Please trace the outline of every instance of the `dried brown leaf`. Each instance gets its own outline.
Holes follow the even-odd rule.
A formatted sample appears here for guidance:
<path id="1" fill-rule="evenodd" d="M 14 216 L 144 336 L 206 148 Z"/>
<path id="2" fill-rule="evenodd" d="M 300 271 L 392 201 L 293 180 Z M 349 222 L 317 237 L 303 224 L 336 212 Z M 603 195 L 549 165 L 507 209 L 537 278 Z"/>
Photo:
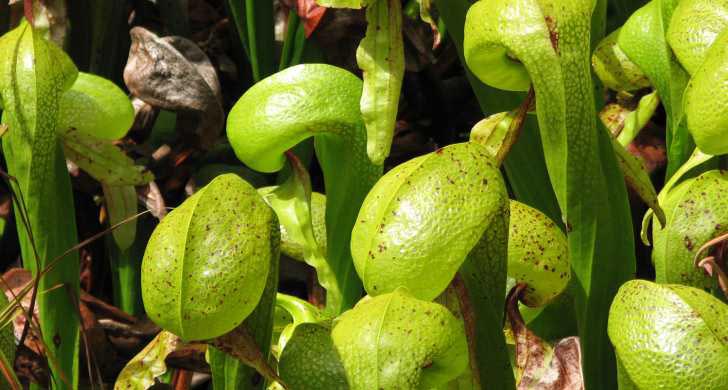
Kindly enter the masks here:
<path id="1" fill-rule="evenodd" d="M 134 96 L 132 100 L 132 104 L 135 114 L 134 121 L 130 130 L 130 133 L 135 134 L 139 134 L 144 140 L 150 133 L 156 121 L 159 114 L 159 109 Z"/>
<path id="2" fill-rule="evenodd" d="M 581 363 L 581 353 L 578 336 L 568 337 L 559 341 L 553 346 L 541 339 L 527 328 L 519 311 L 518 305 L 519 297 L 527 285 L 518 283 L 510 292 L 508 296 L 506 309 L 516 345 L 516 355 L 515 359 L 518 381 L 517 390 L 537 389 L 542 390 L 584 390 L 584 384 Z"/>
<path id="3" fill-rule="evenodd" d="M 3 282 L 1 286 L 8 300 L 12 303 L 16 298 L 20 298 L 20 302 L 24 310 L 28 311 L 31 301 L 32 291 L 21 297 L 21 295 L 26 286 L 33 281 L 30 271 L 20 268 L 11 268 L 2 275 Z M 37 335 L 31 330 L 24 342 L 25 346 L 34 353 L 41 355 L 44 349 Z M 16 315 L 13 319 L 13 330 L 16 340 L 20 339 L 26 324 L 26 316 L 22 315 Z M 33 314 L 34 322 L 37 322 L 39 313 L 38 309 L 38 305 L 35 305 Z"/>
<path id="4" fill-rule="evenodd" d="M 214 144 L 224 125 L 224 112 L 222 106 L 219 81 L 215 70 L 205 53 L 193 42 L 183 37 L 173 36 L 161 38 L 142 27 L 134 27 L 130 32 L 132 41 L 127 64 L 124 71 L 124 81 L 132 94 L 155 107 L 175 111 L 193 111 L 200 117 L 194 133 L 202 148 L 208 149 Z"/>
<path id="5" fill-rule="evenodd" d="M 147 186 L 137 189 L 137 193 L 139 198 L 155 218 L 162 219 L 167 214 L 166 205 L 160 190 L 156 183 L 152 180 Z"/>

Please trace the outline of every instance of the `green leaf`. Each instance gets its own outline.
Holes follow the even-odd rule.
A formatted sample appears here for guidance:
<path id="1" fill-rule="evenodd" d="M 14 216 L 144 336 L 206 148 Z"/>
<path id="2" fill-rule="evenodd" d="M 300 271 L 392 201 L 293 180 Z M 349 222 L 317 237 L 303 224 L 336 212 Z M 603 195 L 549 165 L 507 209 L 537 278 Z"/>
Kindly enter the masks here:
<path id="1" fill-rule="evenodd" d="M 636 64 L 629 60 L 617 43 L 620 30 L 617 29 L 604 38 L 597 46 L 592 56 L 592 66 L 597 77 L 601 80 L 605 87 L 615 91 L 633 91 L 651 86 L 649 81 Z"/>
<path id="2" fill-rule="evenodd" d="M 666 195 L 664 205 L 669 218 L 663 229 L 653 227 L 654 248 L 652 255 L 656 273 L 656 283 L 675 283 L 709 290 L 713 286 L 712 278 L 699 268 L 695 267 L 694 260 L 699 248 L 711 239 L 728 232 L 728 199 L 723 195 L 728 189 L 728 173 L 717 170 L 711 170 L 697 177 L 683 181 Z"/>
<path id="3" fill-rule="evenodd" d="M 345 390 L 349 389 L 345 370 L 331 337 L 330 328 L 327 324 L 306 323 L 297 325 L 280 356 L 278 367 L 279 373 L 284 382 L 292 389 L 305 390 L 336 389 Z"/>
<path id="4" fill-rule="evenodd" d="M 713 45 L 719 43 L 721 34 L 728 26 L 728 1 L 722 0 L 688 0 L 677 2 L 672 15 L 666 38 L 676 57 L 691 76 L 696 74 L 708 57 Z"/>
<path id="5" fill-rule="evenodd" d="M 278 255 L 278 222 L 273 212 L 251 186 L 235 175 L 227 174 L 218 177 L 166 216 L 153 232 L 146 249 L 142 265 L 142 293 L 146 311 L 153 322 L 187 340 L 205 340 L 220 336 L 239 326 L 257 305 L 264 291 L 271 263 Z"/>
<path id="6" fill-rule="evenodd" d="M 134 120 L 134 110 L 126 94 L 112 82 L 96 75 L 80 72 L 72 88 L 64 93 L 60 103 L 60 109 L 57 128 L 61 135 L 72 129 L 101 139 L 112 140 L 120 139 L 128 132 Z"/>
<path id="7" fill-rule="evenodd" d="M 365 200 L 352 233 L 351 247 L 354 263 L 368 293 L 373 296 L 394 291 L 402 286 L 419 299 L 431 300 L 443 292 L 458 271 L 462 276 L 472 303 L 472 315 L 476 318 L 475 333 L 479 375 L 492 383 L 512 383 L 512 378 L 501 328 L 503 297 L 505 289 L 507 262 L 508 206 L 506 189 L 495 162 L 484 147 L 474 143 L 461 143 L 448 146 L 430 154 L 413 159 L 389 171 L 373 188 Z"/>
<path id="8" fill-rule="evenodd" d="M 312 221 L 311 198 L 310 179 L 308 173 L 296 158 L 294 159 L 289 159 L 293 168 L 287 180 L 279 186 L 261 188 L 259 192 L 268 205 L 274 210 L 282 227 L 290 240 L 297 243 L 302 247 L 303 257 L 305 262 L 316 269 L 316 274 L 319 282 L 326 290 L 326 299 L 328 307 L 340 307 L 343 298 L 336 282 L 336 276 L 326 258 L 321 246 L 317 242 Z"/>
<path id="9" fill-rule="evenodd" d="M 371 1 L 379 1 L 377 0 L 316 0 L 316 3 L 324 7 L 331 8 L 348 8 L 359 9 L 367 5 Z"/>
<path id="10" fill-rule="evenodd" d="M 8 166 L 8 173 L 16 178 L 19 186 L 13 189 L 23 196 L 28 213 L 29 227 L 32 231 L 33 241 L 22 222 L 17 223 L 18 233 L 24 266 L 36 273 L 77 243 L 74 206 L 70 182 L 64 156 L 56 134 L 59 104 L 63 92 L 71 87 L 77 75 L 76 67 L 60 48 L 44 39 L 25 22 L 6 34 L 0 40 L 0 92 L 4 106 L 3 121 L 11 130 L 2 139 L 3 153 Z M 38 303 L 45 345 L 49 347 L 48 354 L 56 358 L 51 366 L 57 388 L 76 388 L 78 380 L 78 329 L 77 306 L 70 297 L 78 297 L 79 285 L 79 264 L 76 251 L 62 259 L 62 266 L 55 268 L 40 279 L 39 290 L 44 291 L 59 285 L 65 286 L 39 296 Z M 22 215 L 16 206 L 15 215 Z"/>
<path id="11" fill-rule="evenodd" d="M 364 38 L 361 42 L 356 54 L 358 64 L 363 73 L 364 86 L 361 101 L 361 111 L 367 130 L 367 153 L 373 164 L 380 165 L 389 154 L 392 142 L 397 117 L 399 100 L 404 73 L 404 50 L 402 34 L 402 19 L 401 0 L 372 0 L 366 10 L 367 30 Z"/>
<path id="12" fill-rule="evenodd" d="M 275 345 L 279 352 L 278 357 L 292 336 L 295 329 L 298 325 L 305 323 L 316 323 L 331 316 L 326 315 L 318 308 L 308 302 L 296 297 L 281 293 L 277 293 L 276 298 L 276 308 L 285 312 L 292 320 L 282 329 Z"/>
<path id="13" fill-rule="evenodd" d="M 544 212 L 552 219 L 560 221 L 560 212 L 553 191 L 544 189 L 551 187 L 543 157 L 543 152 L 535 118 L 527 118 L 522 132 L 517 143 L 513 146 L 505 160 L 504 165 L 509 184 L 517 199 Z M 473 75 L 468 67 L 463 55 L 464 25 L 467 12 L 471 4 L 468 0 L 450 0 L 446 3 L 441 0 L 436 0 L 440 21 L 444 21 L 447 25 L 447 31 L 456 47 L 460 61 L 465 69 L 469 83 L 485 115 L 489 115 L 504 111 L 511 111 L 520 104 L 526 95 L 522 93 L 500 91 L 484 84 Z"/>
<path id="14" fill-rule="evenodd" d="M 313 226 L 313 234 L 323 254 L 327 253 L 326 246 L 326 226 L 325 222 L 326 202 L 326 195 L 316 192 L 312 192 L 310 205 L 311 213 L 311 223 Z M 290 233 L 282 223 L 281 228 L 281 253 L 296 260 L 304 261 L 304 252 L 303 248 L 306 243 L 299 241 L 297 236 Z"/>
<path id="15" fill-rule="evenodd" d="M 444 307 L 435 303 L 417 300 L 402 290 L 361 301 L 355 308 L 344 313 L 335 324 L 331 335 L 335 347 L 343 363 L 351 390 L 415 388 L 432 389 L 441 386 L 458 377 L 467 367 L 467 346 L 462 324 Z"/>
<path id="16" fill-rule="evenodd" d="M 255 342 L 259 346 L 261 354 L 264 359 L 269 359 L 274 320 L 275 306 L 277 299 L 279 260 L 277 256 L 272 258 L 265 288 L 258 304 L 254 311 L 244 321 L 243 326 L 250 331 Z M 216 348 L 210 346 L 208 355 L 213 379 L 213 390 L 236 390 L 242 387 L 251 390 L 259 390 L 263 389 L 266 381 L 261 380 L 259 375 L 254 368 L 245 365 L 240 361 Z"/>
<path id="17" fill-rule="evenodd" d="M 308 302 L 293 296 L 281 293 L 277 293 L 276 298 L 276 305 L 287 312 L 292 318 L 294 324 L 317 322 L 324 318 L 323 314 L 319 309 Z"/>
<path id="18" fill-rule="evenodd" d="M 226 0 L 226 7 L 231 18 L 235 24 L 241 42 L 250 61 L 254 81 L 259 81 L 275 72 L 274 49 L 274 20 L 273 3 L 268 0 Z"/>
<path id="19" fill-rule="evenodd" d="M 120 186 L 124 185 L 131 186 L 145 185 L 154 179 L 153 174 L 144 167 L 135 165 L 133 160 L 118 148 L 112 142 L 75 131 L 69 131 L 63 135 L 63 144 L 66 157 L 75 163 L 83 170 L 95 179 L 108 185 Z"/>
<path id="20" fill-rule="evenodd" d="M 719 155 L 728 153 L 728 142 L 726 142 L 726 129 L 728 125 L 728 109 L 724 103 L 719 100 L 725 95 L 728 81 L 728 70 L 725 65 L 728 59 L 728 26 L 724 30 L 711 47 L 703 64 L 694 74 L 687 88 L 685 96 L 685 111 L 689 130 L 699 148 L 707 153 Z"/>
<path id="21" fill-rule="evenodd" d="M 659 99 L 655 91 L 640 98 L 636 108 L 631 110 L 616 103 L 606 105 L 600 113 L 600 117 L 604 125 L 608 128 L 610 132 L 616 136 L 619 144 L 625 148 L 649 122 L 659 105 Z"/>
<path id="22" fill-rule="evenodd" d="M 508 131 L 515 117 L 515 111 L 510 111 L 493 114 L 480 121 L 471 129 L 470 136 L 470 141 L 483 145 L 488 151 L 491 156 L 497 156 L 502 152 L 502 148 L 508 135 Z"/>
<path id="23" fill-rule="evenodd" d="M 514 279 L 515 283 L 524 283 L 528 286 L 520 298 L 522 302 L 531 307 L 540 307 L 549 303 L 565 290 L 571 278 L 571 267 L 566 236 L 552 220 L 538 210 L 517 201 L 510 200 L 510 218 L 508 238 L 508 277 Z"/>
<path id="24" fill-rule="evenodd" d="M 670 178 L 665 184 L 658 195 L 658 201 L 661 205 L 666 201 L 668 196 L 673 188 L 677 185 L 684 176 L 693 169 L 714 158 L 714 156 L 701 152 L 699 148 L 695 148 L 691 156 Z M 649 239 L 647 237 L 647 230 L 653 215 L 651 208 L 645 214 L 642 221 L 641 238 L 645 245 L 650 245 Z"/>
<path id="25" fill-rule="evenodd" d="M 136 215 L 138 210 L 137 203 L 137 194 L 134 186 L 115 186 L 106 184 L 102 182 L 102 187 L 106 209 L 109 217 L 109 222 L 112 227 L 126 219 Z M 117 227 L 112 233 L 115 241 L 120 250 L 124 251 L 133 245 L 136 235 L 136 220 L 131 220 Z"/>
<path id="26" fill-rule="evenodd" d="M 166 357 L 178 347 L 180 343 L 179 338 L 170 332 L 162 331 L 150 342 L 133 358 L 128 362 L 117 378 L 114 387 L 115 390 L 130 389 L 147 389 L 151 387 L 155 384 L 155 379 L 167 372 L 167 367 L 165 361 Z"/>
<path id="27" fill-rule="evenodd" d="M 626 282 L 620 289 L 609 312 L 609 336 L 620 358 L 623 377 L 631 379 L 635 384 L 634 388 L 645 389 L 663 388 L 676 389 L 692 388 L 710 390 L 725 389 L 728 385 L 728 372 L 722 369 L 728 360 L 728 349 L 725 341 L 728 333 L 723 325 L 728 319 L 728 306 L 704 291 L 691 287 L 672 284 L 659 284 L 642 280 Z"/>
<path id="28" fill-rule="evenodd" d="M 19 389 L 23 387 L 18 379 L 14 368 L 14 364 L 17 351 L 17 347 L 15 343 L 14 329 L 14 325 L 12 321 L 0 325 L 0 366 L 0 388 L 8 388 Z M 0 308 L 3 312 L 14 309 L 13 308 L 4 292 L 5 286 L 0 297 Z"/>
<path id="29" fill-rule="evenodd" d="M 474 143 L 461 143 L 448 146 L 437 151 L 411 160 L 396 167 L 380 179 L 367 196 L 362 206 L 352 233 L 351 247 L 354 263 L 368 293 L 373 296 L 391 292 L 404 286 L 418 299 L 431 300 L 443 292 L 467 257 L 491 224 L 498 224 L 503 210 L 507 205 L 507 193 L 499 171 L 484 147 Z"/>
<path id="30" fill-rule="evenodd" d="M 664 226 L 666 219 L 665 214 L 659 203 L 656 191 L 642 161 L 635 157 L 614 139 L 612 139 L 612 143 L 618 163 L 627 184 L 650 208 L 658 219 L 661 226 Z"/>

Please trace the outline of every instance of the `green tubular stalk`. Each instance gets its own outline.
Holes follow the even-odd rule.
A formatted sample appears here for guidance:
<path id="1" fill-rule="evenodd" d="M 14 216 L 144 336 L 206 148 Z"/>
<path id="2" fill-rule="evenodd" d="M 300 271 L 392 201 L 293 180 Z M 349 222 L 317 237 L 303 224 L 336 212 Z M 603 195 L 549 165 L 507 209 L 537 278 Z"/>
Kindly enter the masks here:
<path id="1" fill-rule="evenodd" d="M 105 241 L 109 257 L 111 263 L 113 292 L 115 306 L 134 316 L 139 316 L 143 314 L 144 310 L 141 295 L 141 262 L 146 244 L 152 231 L 151 221 L 143 217 L 131 223 L 136 223 L 136 235 L 134 240 L 130 247 L 126 249 L 120 249 L 112 235 L 107 235 Z"/>
<path id="2" fill-rule="evenodd" d="M 477 370 L 473 366 L 472 373 L 483 389 L 513 389 L 515 384 L 507 347 L 504 339 L 502 325 L 504 317 L 501 308 L 504 304 L 502 292 L 506 290 L 506 282 L 507 262 L 503 261 L 507 256 L 508 216 L 497 218 L 486 231 L 480 241 L 471 251 L 459 271 L 466 289 L 475 319 L 474 328 L 474 349 L 476 353 Z M 503 214 L 509 214 L 506 207 L 499 211 Z"/>
<path id="3" fill-rule="evenodd" d="M 225 6 L 234 22 L 241 42 L 251 65 L 253 81 L 257 82 L 275 72 L 274 51 L 274 31 L 273 2 L 265 0 L 226 0 Z M 262 388 L 265 381 L 255 376 L 255 371 L 219 351 L 211 350 L 211 366 L 215 389 Z M 259 335 L 253 335 L 260 346 L 265 349 L 266 355 L 270 342 L 270 335 L 266 344 L 260 344 Z M 262 324 L 268 328 L 272 328 L 272 321 L 268 324 Z M 298 52 L 294 50 L 290 55 L 295 56 Z M 284 47 L 284 57 L 289 52 Z M 281 61 L 280 66 L 284 66 L 285 62 Z M 254 382 L 254 378 L 258 378 L 258 382 Z M 295 60 L 289 57 L 289 61 Z M 305 154 L 305 145 L 303 149 Z"/>
<path id="4" fill-rule="evenodd" d="M 528 117 L 526 123 L 517 143 L 513 147 L 504 162 L 507 179 L 517 199 L 542 211 L 555 221 L 559 221 L 560 212 L 553 191 L 548 190 L 551 186 L 546 170 L 541 143 L 537 133 L 537 124 L 534 118 Z M 515 109 L 525 97 L 523 93 L 500 91 L 484 84 L 473 75 L 468 69 L 463 56 L 464 25 L 467 11 L 471 5 L 468 0 L 453 0 L 449 1 L 435 0 L 440 16 L 440 21 L 444 21 L 447 31 L 456 47 L 462 64 L 466 69 L 466 75 L 485 115 Z"/>
<path id="5" fill-rule="evenodd" d="M 139 270 L 144 249 L 142 241 L 135 241 L 130 248 L 124 249 L 119 248 L 111 237 L 107 237 L 105 242 L 111 263 L 114 305 L 127 313 L 138 317 L 144 313 L 140 290 L 140 274 Z"/>
<path id="6" fill-rule="evenodd" d="M 337 314 L 353 306 L 360 296 L 363 289 L 353 266 L 349 245 L 351 233 L 360 205 L 371 187 L 381 174 L 382 167 L 371 163 L 366 155 L 366 134 L 359 109 L 362 81 L 345 70 L 330 65 L 306 64 L 289 68 L 259 82 L 246 92 L 235 105 L 228 116 L 227 133 L 237 157 L 253 169 L 264 172 L 275 172 L 283 168 L 285 161 L 284 152 L 309 137 L 314 136 L 316 156 L 323 170 L 327 199 L 326 220 L 328 249 L 327 258 L 337 279 L 338 288 L 342 295 L 341 307 L 327 309 Z"/>
<path id="7" fill-rule="evenodd" d="M 237 29 L 241 41 L 251 64 L 254 81 L 258 81 L 275 72 L 274 57 L 274 30 L 273 3 L 268 0 L 227 0 L 226 5 Z"/>
<path id="8" fill-rule="evenodd" d="M 476 3 L 469 12 L 465 32 L 465 59 L 481 80 L 504 89 L 527 89 L 531 81 L 536 94 L 536 106 L 548 170 L 567 228 L 570 252 L 576 284 L 572 288 L 576 304 L 577 319 L 583 351 L 584 376 L 589 389 L 610 389 L 616 386 L 614 355 L 606 333 L 609 307 L 618 287 L 634 274 L 634 247 L 625 186 L 616 164 L 608 134 L 597 126 L 592 81 L 589 64 L 591 17 L 596 2 L 585 0 L 556 0 L 552 2 L 538 2 L 534 0 L 502 0 Z M 520 60 L 522 65 L 514 63 L 507 58 L 506 52 Z"/>
<path id="9" fill-rule="evenodd" d="M 2 122 L 14 129 L 3 137 L 3 149 L 10 174 L 16 177 L 26 205 L 32 236 L 28 234 L 22 222 L 17 224 L 24 265 L 35 274 L 58 256 L 77 243 L 74 206 L 69 178 L 62 150 L 55 130 L 61 94 L 70 87 L 77 75 L 77 69 L 60 48 L 45 40 L 26 23 L 0 38 L 0 50 L 3 59 L 0 63 L 0 89 L 5 109 Z M 76 309 L 79 292 L 79 263 L 76 251 L 61 260 L 62 266 L 57 267 L 40 279 L 37 298 L 42 332 L 53 376 L 53 387 L 61 389 L 76 389 L 78 382 L 78 369 L 79 323 Z M 58 286 L 63 286 L 47 293 L 45 291 Z"/>
<path id="10" fill-rule="evenodd" d="M 503 164 L 507 179 L 515 198 L 543 212 L 552 220 L 558 223 L 561 215 L 548 175 L 543 157 L 543 151 L 538 132 L 538 127 L 535 117 L 528 115 L 523 129 L 515 145 L 513 145 Z M 456 47 L 470 84 L 485 114 L 511 110 L 519 106 L 525 97 L 524 93 L 497 90 L 482 83 L 468 69 L 462 53 L 464 24 L 467 11 L 471 5 L 467 0 L 449 0 L 446 5 L 442 0 L 436 0 L 441 20 L 448 26 L 447 30 Z M 569 297 L 566 304 L 557 306 L 551 305 L 529 319 L 529 323 L 537 324 L 535 330 L 543 337 L 554 334 L 567 336 L 574 333 L 563 333 L 576 327 L 574 312 L 570 305 L 573 300 Z"/>

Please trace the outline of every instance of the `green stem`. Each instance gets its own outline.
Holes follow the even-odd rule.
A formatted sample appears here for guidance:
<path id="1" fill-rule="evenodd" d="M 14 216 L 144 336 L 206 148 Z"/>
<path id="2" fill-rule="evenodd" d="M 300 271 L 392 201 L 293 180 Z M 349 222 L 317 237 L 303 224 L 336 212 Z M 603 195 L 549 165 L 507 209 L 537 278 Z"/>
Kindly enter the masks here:
<path id="1" fill-rule="evenodd" d="M 583 365 L 587 389 L 614 388 L 616 383 L 614 354 L 607 336 L 607 317 L 611 302 L 619 286 L 633 276 L 635 264 L 631 221 L 624 182 L 617 166 L 608 134 L 597 127 L 590 61 L 593 2 L 582 0 L 561 0 L 549 8 L 534 0 L 503 0 L 477 3 L 469 11 L 466 26 L 465 58 L 482 80 L 504 89 L 524 90 L 531 82 L 536 93 L 536 106 L 548 172 L 560 206 L 568 234 L 570 255 L 576 282 L 572 291 L 575 297 L 577 322 L 584 354 Z M 519 63 L 510 60 L 511 55 L 519 59 Z"/>
<path id="2" fill-rule="evenodd" d="M 137 233 L 132 246 L 125 250 L 121 250 L 114 239 L 112 235 L 107 235 L 105 240 L 107 247 L 111 267 L 114 303 L 115 306 L 132 315 L 139 316 L 143 315 L 144 309 L 141 294 L 141 262 L 144 253 L 145 247 L 151 233 L 151 227 L 147 218 L 142 218 L 129 223 L 137 223 Z"/>
<path id="3" fill-rule="evenodd" d="M 234 22 L 252 68 L 253 78 L 256 82 L 275 72 L 274 57 L 274 31 L 273 2 L 269 0 L 226 0 L 227 5 L 230 15 Z"/>
<path id="4" fill-rule="evenodd" d="M 299 16 L 295 10 L 290 10 L 288 18 L 288 22 L 286 34 L 283 44 L 278 70 L 282 70 L 288 67 L 302 63 L 302 58 L 306 42 L 304 27 Z"/>

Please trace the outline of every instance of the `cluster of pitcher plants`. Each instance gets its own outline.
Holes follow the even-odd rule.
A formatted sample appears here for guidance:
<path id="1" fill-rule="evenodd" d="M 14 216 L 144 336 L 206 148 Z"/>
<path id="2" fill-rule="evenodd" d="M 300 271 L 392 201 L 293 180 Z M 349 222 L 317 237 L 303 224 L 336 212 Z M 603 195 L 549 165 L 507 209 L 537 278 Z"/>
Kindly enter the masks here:
<path id="1" fill-rule="evenodd" d="M 356 52 L 359 74 L 328 64 L 281 58 L 281 70 L 266 76 L 265 35 L 254 29 L 269 6 L 252 0 L 227 2 L 257 82 L 225 113 L 215 67 L 195 42 L 178 35 L 162 36 L 138 26 L 130 30 L 131 47 L 121 86 L 96 74 L 79 71 L 57 36 L 49 2 L 25 2 L 26 17 L 0 39 L 0 92 L 2 107 L 2 147 L 24 267 L 33 273 L 33 282 L 9 295 L 0 337 L 2 376 L 11 388 L 22 386 L 13 369 L 16 345 L 11 320 L 26 316 L 26 330 L 39 335 L 54 388 L 79 388 L 81 331 L 77 314 L 80 296 L 78 249 L 104 235 L 114 250 L 115 303 L 135 316 L 147 315 L 162 331 L 120 372 L 115 388 L 148 388 L 169 378 L 165 357 L 183 345 L 197 345 L 205 354 L 213 389 L 371 390 L 380 389 L 728 389 L 728 279 L 724 255 L 728 231 L 728 177 L 723 169 L 728 148 L 728 0 L 652 0 L 619 17 L 606 17 L 625 3 L 599 0 L 418 0 L 421 19 L 452 39 L 485 115 L 465 139 L 384 170 L 391 149 L 405 69 L 401 0 L 319 0 L 319 7 L 365 9 L 366 33 Z M 153 209 L 159 222 L 139 249 L 137 188 L 154 188 L 154 175 L 117 146 L 147 107 L 193 121 L 184 135 L 202 150 L 228 145 L 248 172 L 276 175 L 275 185 L 265 185 L 233 172 L 216 175 L 172 209 Z M 79 244 L 69 166 L 82 171 L 99 183 L 110 229 Z M 664 118 L 667 168 L 658 193 L 642 161 L 630 153 L 630 145 L 656 117 Z M 326 299 L 314 303 L 278 291 L 281 254 L 311 266 Z M 649 208 L 641 222 L 641 239 L 650 246 L 655 280 L 636 279 L 635 232 L 628 194 Z M 311 190 L 311 152 L 322 172 L 324 194 Z"/>

